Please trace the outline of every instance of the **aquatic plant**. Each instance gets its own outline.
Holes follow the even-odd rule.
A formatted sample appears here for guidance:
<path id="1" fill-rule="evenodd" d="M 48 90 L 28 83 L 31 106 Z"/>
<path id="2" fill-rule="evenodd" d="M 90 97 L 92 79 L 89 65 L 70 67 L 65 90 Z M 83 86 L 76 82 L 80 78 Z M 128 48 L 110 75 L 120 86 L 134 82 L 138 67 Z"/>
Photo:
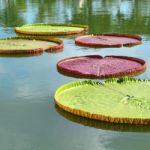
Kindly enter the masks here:
<path id="1" fill-rule="evenodd" d="M 101 47 L 99 48 L 106 47 L 104 48 L 109 47 L 119 47 L 128 46 L 132 46 L 136 45 L 141 44 L 142 40 L 142 38 L 140 36 L 136 35 L 125 34 L 113 33 L 108 33 L 108 34 L 92 35 L 90 35 L 80 36 L 75 39 L 75 43 L 78 45 L 82 46 L 95 47 Z"/>
<path id="2" fill-rule="evenodd" d="M 24 37 L 20 36 L 22 37 L 18 37 L 2 38 L 0 40 L 0 54 L 15 53 L 42 53 L 43 51 L 54 50 L 62 49 L 63 47 L 63 41 L 62 41 L 58 39 L 47 37 L 34 37 L 36 36 L 28 37 L 29 36 Z"/>
<path id="3" fill-rule="evenodd" d="M 31 35 L 65 35 L 76 34 L 84 32 L 88 30 L 88 27 L 85 25 L 68 24 L 54 23 L 51 24 L 47 23 L 49 24 L 41 23 L 33 23 L 35 24 L 30 24 L 24 25 L 20 27 L 16 27 L 15 30 L 17 33 Z"/>
<path id="4" fill-rule="evenodd" d="M 108 56 L 104 57 L 97 55 L 91 55 L 89 56 L 83 56 L 73 57 L 61 60 L 57 63 L 57 68 L 59 72 L 65 75 L 76 77 L 93 78 L 102 78 L 119 77 L 127 75 L 136 75 L 144 72 L 146 68 L 146 62 L 143 60 L 138 58 L 123 56 Z"/>
<path id="5" fill-rule="evenodd" d="M 57 89 L 55 96 L 55 101 L 58 106 L 64 110 L 76 115 L 92 119 L 100 120 L 114 123 L 118 123 L 141 124 L 150 124 L 150 98 L 149 94 L 150 80 L 142 80 L 131 78 L 125 77 L 123 78 L 114 78 L 106 80 L 104 83 L 89 80 L 74 82 L 66 84 Z"/>

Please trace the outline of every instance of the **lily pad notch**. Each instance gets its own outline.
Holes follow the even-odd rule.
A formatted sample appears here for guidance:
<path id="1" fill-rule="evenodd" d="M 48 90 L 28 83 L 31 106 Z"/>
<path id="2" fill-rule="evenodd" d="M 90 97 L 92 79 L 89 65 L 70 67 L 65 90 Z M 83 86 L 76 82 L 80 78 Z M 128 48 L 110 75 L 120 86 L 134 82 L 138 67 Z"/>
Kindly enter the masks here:
<path id="1" fill-rule="evenodd" d="M 43 36 L 60 35 L 66 35 L 77 34 L 85 32 L 88 30 L 88 26 L 84 25 L 72 24 L 53 23 L 33 23 L 35 24 L 30 24 L 24 25 L 20 27 L 16 27 L 15 29 L 16 33 L 30 35 L 38 35 L 36 36 L 40 35 Z"/>
<path id="2" fill-rule="evenodd" d="M 146 70 L 146 66 L 147 66 L 145 61 L 141 59 L 133 57 L 123 56 L 107 56 L 103 57 L 99 55 L 91 55 L 87 56 L 82 56 L 72 57 L 61 60 L 57 63 L 57 70 L 62 74 L 73 77 L 86 78 L 109 78 L 114 77 L 131 76 L 137 75 L 142 73 Z"/>
<path id="3" fill-rule="evenodd" d="M 0 38 L 0 54 L 8 54 L 17 53 L 21 54 L 28 53 L 41 53 L 45 51 L 56 51 L 62 49 L 63 49 L 64 46 L 63 41 L 55 38 L 47 37 L 43 37 L 31 36 L 33 37 L 28 36 L 22 37 L 24 36 L 21 36 L 17 37 L 12 37 L 4 38 Z"/>
<path id="4" fill-rule="evenodd" d="M 75 39 L 75 43 L 80 46 L 90 47 L 97 48 L 104 48 L 115 47 L 119 47 L 117 48 L 121 47 L 126 46 L 124 47 L 129 47 L 140 44 L 142 43 L 142 39 L 141 37 L 137 35 L 127 34 L 111 33 L 105 33 L 107 34 L 92 35 L 88 35 L 80 36 Z"/>
<path id="5" fill-rule="evenodd" d="M 66 84 L 57 89 L 55 96 L 55 103 L 62 109 L 66 111 L 79 116 L 88 118 L 98 120 L 114 123 L 142 124 L 146 125 L 150 124 L 150 98 L 149 93 L 150 81 L 146 80 L 142 80 L 131 78 L 125 77 L 123 78 L 114 78 L 106 80 L 104 83 L 89 80 L 74 82 Z"/>

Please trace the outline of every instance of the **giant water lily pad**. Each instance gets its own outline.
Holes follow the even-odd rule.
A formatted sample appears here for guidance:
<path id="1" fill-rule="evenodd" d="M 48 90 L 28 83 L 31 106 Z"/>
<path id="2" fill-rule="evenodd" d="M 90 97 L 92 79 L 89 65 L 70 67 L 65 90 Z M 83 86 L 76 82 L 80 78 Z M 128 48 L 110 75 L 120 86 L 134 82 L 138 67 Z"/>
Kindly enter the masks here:
<path id="1" fill-rule="evenodd" d="M 52 50 L 56 50 L 64 48 L 63 47 L 63 42 L 61 40 L 53 38 L 31 37 L 13 37 L 9 38 L 1 38 L 0 41 L 0 51 L 1 55 L 3 53 L 7 54 L 5 53 L 40 53 L 44 51 Z"/>
<path id="2" fill-rule="evenodd" d="M 138 125 L 134 124 L 135 125 L 127 124 L 113 123 L 97 120 L 83 117 L 75 115 L 64 110 L 59 107 L 60 106 L 55 105 L 55 108 L 58 114 L 69 121 L 80 124 L 80 125 L 87 126 L 94 128 L 106 130 L 116 131 L 123 132 L 141 132 L 150 133 L 150 127 L 146 125 L 142 125 L 136 124 Z"/>
<path id="3" fill-rule="evenodd" d="M 114 79 L 114 78 L 108 80 L 104 83 L 89 80 L 69 83 L 62 86 L 56 91 L 55 96 L 55 101 L 58 106 L 64 110 L 74 114 L 80 116 L 92 119 L 100 120 L 115 123 L 119 123 L 142 124 L 150 124 L 150 97 L 149 93 L 150 89 L 150 81 L 147 81 L 130 78 L 125 77 L 125 78 Z"/>
<path id="4" fill-rule="evenodd" d="M 87 26 L 83 25 L 66 24 L 50 24 L 38 23 L 34 23 L 36 24 L 32 24 L 24 25 L 20 27 L 16 27 L 15 30 L 18 33 L 32 35 L 66 35 L 80 33 L 85 31 L 89 28 Z"/>
<path id="5" fill-rule="evenodd" d="M 57 68 L 60 73 L 70 76 L 76 77 L 95 78 L 105 78 L 122 76 L 129 75 L 136 75 L 142 73 L 146 68 L 146 62 L 143 60 L 138 58 L 123 56 L 108 56 L 104 57 L 97 55 L 92 55 L 88 56 L 85 56 L 73 57 L 65 59 L 62 60 L 57 63 Z"/>
<path id="6" fill-rule="evenodd" d="M 140 36 L 127 34 L 122 34 L 112 33 L 110 34 L 93 35 L 87 35 L 78 37 L 75 39 L 75 43 L 82 46 L 95 47 L 114 47 L 131 46 L 136 45 L 141 43 L 142 42 L 142 38 Z"/>

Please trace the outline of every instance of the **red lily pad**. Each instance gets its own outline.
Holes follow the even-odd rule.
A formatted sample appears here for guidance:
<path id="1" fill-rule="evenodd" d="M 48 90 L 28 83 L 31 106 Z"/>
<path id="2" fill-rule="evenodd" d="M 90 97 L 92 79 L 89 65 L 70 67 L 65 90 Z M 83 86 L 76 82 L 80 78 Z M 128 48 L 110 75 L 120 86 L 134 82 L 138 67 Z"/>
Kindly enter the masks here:
<path id="1" fill-rule="evenodd" d="M 108 56 L 104 57 L 97 55 L 90 55 L 92 56 L 87 56 L 73 57 L 65 59 L 62 60 L 57 63 L 57 68 L 60 73 L 71 76 L 76 77 L 96 78 L 101 78 L 118 77 L 128 75 L 136 75 L 141 73 L 145 71 L 146 67 L 146 62 L 143 60 L 138 58 L 123 56 Z"/>
<path id="2" fill-rule="evenodd" d="M 111 33 L 111 34 L 92 35 L 90 35 L 80 36 L 75 39 L 75 43 L 78 45 L 92 47 L 117 47 L 128 46 L 132 46 L 136 45 L 141 44 L 142 40 L 142 38 L 136 35 L 124 34 Z"/>

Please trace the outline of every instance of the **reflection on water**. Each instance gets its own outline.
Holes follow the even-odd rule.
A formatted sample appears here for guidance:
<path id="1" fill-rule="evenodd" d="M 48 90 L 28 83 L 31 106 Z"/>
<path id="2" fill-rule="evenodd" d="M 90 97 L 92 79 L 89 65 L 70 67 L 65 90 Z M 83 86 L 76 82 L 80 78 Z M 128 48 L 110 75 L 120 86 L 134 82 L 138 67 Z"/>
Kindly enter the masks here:
<path id="1" fill-rule="evenodd" d="M 150 4 L 150 0 L 135 0 L 131 1 L 125 0 L 112 0 L 114 1 L 106 0 L 87 0 L 89 1 L 83 0 L 76 1 L 64 0 L 65 1 L 55 0 L 46 1 L 40 0 L 10 0 L 12 1 L 4 0 L 0 0 L 0 24 L 5 27 L 15 26 L 19 26 L 26 23 L 41 22 L 64 22 L 75 23 L 88 24 L 90 27 L 92 33 L 103 32 L 124 32 L 142 34 L 150 34 L 149 26 L 150 24 L 150 10 L 149 8 Z M 92 23 L 97 22 L 96 25 Z"/>
<path id="2" fill-rule="evenodd" d="M 56 105 L 55 106 L 56 110 L 60 115 L 69 120 L 76 123 L 82 124 L 82 125 L 91 127 L 105 130 L 119 131 L 124 132 L 145 132 L 149 133 L 150 131 L 150 127 L 145 125 L 138 125 L 122 124 L 117 124 L 109 123 L 101 121 L 100 121 L 89 119 L 82 117 L 77 116 L 67 112 L 63 110 Z"/>

